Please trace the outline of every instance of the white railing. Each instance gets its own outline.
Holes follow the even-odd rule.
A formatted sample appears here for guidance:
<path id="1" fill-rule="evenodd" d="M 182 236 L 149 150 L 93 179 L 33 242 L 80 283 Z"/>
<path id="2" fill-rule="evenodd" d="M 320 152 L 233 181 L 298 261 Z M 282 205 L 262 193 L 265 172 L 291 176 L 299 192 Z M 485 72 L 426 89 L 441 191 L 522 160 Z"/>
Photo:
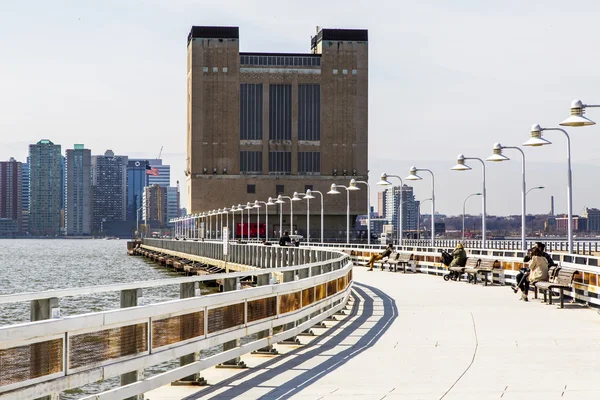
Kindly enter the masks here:
<path id="1" fill-rule="evenodd" d="M 147 367 L 192 354 L 192 360 L 185 365 L 148 379 L 134 378 L 129 384 L 97 395 L 101 399 L 120 399 L 140 394 L 198 372 L 207 367 L 221 363 L 296 335 L 340 310 L 348 299 L 352 281 L 352 264 L 346 254 L 329 250 L 286 249 L 272 250 L 243 249 L 239 248 L 231 258 L 263 260 L 271 251 L 276 264 L 281 265 L 304 259 L 324 258 L 299 265 L 232 273 L 94 287 L 0 296 L 0 303 L 27 301 L 47 314 L 48 319 L 0 328 L 0 359 L 2 363 L 0 375 L 0 399 L 10 398 L 31 399 L 75 388 L 110 377 L 130 375 Z M 57 311 L 59 297 L 100 293 L 120 290 L 122 309 L 65 317 L 60 317 Z M 179 283 L 183 299 L 139 306 L 143 288 L 162 286 Z M 226 292 L 199 296 L 198 282 L 220 279 Z M 198 351 L 224 344 L 224 350 L 213 356 L 198 360 Z M 257 287 L 239 290 L 239 278 L 252 276 Z M 257 333 L 255 340 L 241 346 L 231 342 Z M 170 243 L 152 243 L 174 248 Z M 201 245 L 203 250 L 214 251 Z"/>

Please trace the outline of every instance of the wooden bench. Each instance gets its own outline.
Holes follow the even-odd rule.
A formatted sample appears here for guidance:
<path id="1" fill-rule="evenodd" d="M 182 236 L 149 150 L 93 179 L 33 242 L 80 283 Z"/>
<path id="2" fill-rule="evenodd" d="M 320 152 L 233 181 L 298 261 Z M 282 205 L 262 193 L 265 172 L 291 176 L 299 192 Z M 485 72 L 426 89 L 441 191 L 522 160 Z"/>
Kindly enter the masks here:
<path id="1" fill-rule="evenodd" d="M 559 289 L 560 295 L 560 308 L 564 308 L 564 289 L 571 289 L 573 284 L 574 276 L 579 272 L 576 270 L 571 270 L 563 268 L 557 268 L 554 278 L 550 281 L 536 282 L 535 285 L 536 289 L 544 292 L 544 301 L 551 305 L 552 303 L 552 289 Z"/>
<path id="2" fill-rule="evenodd" d="M 388 257 L 384 257 L 381 259 L 374 262 L 374 268 L 375 266 L 376 265 L 380 265 L 382 272 L 385 268 L 385 264 L 397 259 L 399 257 L 399 253 L 394 250 L 395 251 L 392 251 Z"/>
<path id="3" fill-rule="evenodd" d="M 548 276 L 548 280 L 546 281 L 539 281 L 531 284 L 532 287 L 533 285 L 534 293 L 534 298 L 537 299 L 538 297 L 538 289 L 536 285 L 541 283 L 544 282 L 553 282 L 556 276 L 561 267 L 556 265 L 554 266 L 549 267 Z M 516 285 L 520 282 L 516 282 L 515 285 Z"/>
<path id="4" fill-rule="evenodd" d="M 395 272 L 398 270 L 398 266 L 401 266 L 403 270 L 403 273 L 406 273 L 406 268 L 409 263 L 413 260 L 413 253 L 396 253 L 396 258 L 392 257 L 393 253 L 388 259 L 387 262 L 389 266 L 389 270 Z"/>
<path id="5" fill-rule="evenodd" d="M 456 273 L 457 279 L 459 282 L 463 273 L 468 272 L 467 270 L 471 270 L 472 271 L 477 270 L 481 261 L 481 259 L 473 257 L 468 257 L 465 266 L 460 266 L 450 267 L 449 270 L 455 273 Z M 469 282 L 471 281 L 469 278 Z"/>
<path id="6" fill-rule="evenodd" d="M 469 275 L 469 282 L 472 282 L 473 284 L 477 284 L 477 278 L 478 274 L 482 274 L 483 276 L 485 286 L 487 286 L 488 282 L 487 276 L 490 274 L 493 274 L 493 269 L 500 265 L 499 264 L 498 260 L 486 259 L 481 259 L 477 267 L 473 268 L 469 267 L 465 268 L 465 272 Z"/>

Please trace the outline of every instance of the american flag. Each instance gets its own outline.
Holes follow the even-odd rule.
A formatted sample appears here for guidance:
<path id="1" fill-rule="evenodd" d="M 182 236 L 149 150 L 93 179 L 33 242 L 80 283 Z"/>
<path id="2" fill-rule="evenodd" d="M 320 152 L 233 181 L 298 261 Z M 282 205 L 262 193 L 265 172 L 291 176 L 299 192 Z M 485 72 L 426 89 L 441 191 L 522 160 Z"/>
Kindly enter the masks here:
<path id="1" fill-rule="evenodd" d="M 158 176 L 159 175 L 159 171 L 157 168 L 153 167 L 149 166 L 151 165 L 146 165 L 146 175 Z"/>

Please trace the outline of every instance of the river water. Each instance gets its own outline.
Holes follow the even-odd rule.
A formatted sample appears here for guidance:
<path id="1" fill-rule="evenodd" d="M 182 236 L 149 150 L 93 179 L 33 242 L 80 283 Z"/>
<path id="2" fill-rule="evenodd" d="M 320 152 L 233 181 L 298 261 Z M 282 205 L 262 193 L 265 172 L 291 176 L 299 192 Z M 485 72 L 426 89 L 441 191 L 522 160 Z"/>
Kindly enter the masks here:
<path id="1" fill-rule="evenodd" d="M 39 240 L 33 239 L 0 240 L 0 295 L 67 288 L 81 287 L 162 279 L 166 280 L 179 275 L 145 258 L 127 256 L 126 240 L 107 240 L 85 239 L 80 240 L 58 239 Z M 119 308 L 120 300 L 119 291 L 94 295 L 60 298 L 61 316 L 67 316 Z M 10 303 L 5 305 L 0 305 L 0 326 L 29 322 L 29 303 Z M 144 305 L 178 298 L 180 289 L 176 284 L 162 287 L 143 289 Z M 61 394 L 61 399 L 74 399 L 103 391 L 119 385 L 119 377 L 93 384 Z M 173 361 L 155 366 L 145 371 L 145 376 L 153 375 L 178 365 L 177 359 Z M 208 293 L 208 289 L 202 288 L 203 294 Z"/>

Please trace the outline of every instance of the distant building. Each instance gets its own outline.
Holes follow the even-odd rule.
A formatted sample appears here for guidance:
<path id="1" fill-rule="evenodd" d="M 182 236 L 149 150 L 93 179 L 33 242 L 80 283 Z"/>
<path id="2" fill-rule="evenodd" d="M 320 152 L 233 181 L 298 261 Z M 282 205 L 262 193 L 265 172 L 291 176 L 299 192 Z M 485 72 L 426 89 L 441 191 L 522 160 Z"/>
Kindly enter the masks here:
<path id="1" fill-rule="evenodd" d="M 19 229 L 19 225 L 17 221 L 13 219 L 9 218 L 0 218 L 0 237 L 13 237 L 18 234 Z"/>
<path id="2" fill-rule="evenodd" d="M 93 223 L 92 228 L 94 232 L 101 232 L 103 229 L 103 224 L 107 222 L 120 221 L 126 221 L 127 171 L 128 156 L 115 156 L 113 151 L 107 150 L 104 155 L 92 156 L 93 209 Z"/>
<path id="3" fill-rule="evenodd" d="M 418 203 L 414 198 L 413 187 L 405 185 L 402 188 L 402 225 L 403 233 L 405 234 L 410 231 L 416 231 L 418 224 Z M 400 216 L 399 212 L 400 200 L 400 186 L 394 186 L 384 191 L 385 218 L 393 225 L 395 232 L 398 226 Z"/>
<path id="4" fill-rule="evenodd" d="M 16 225 L 15 234 L 21 232 L 22 224 L 22 173 L 22 163 L 17 161 L 13 158 L 6 162 L 0 162 L 0 218 L 9 219 L 16 221 Z"/>
<path id="5" fill-rule="evenodd" d="M 581 216 L 587 219 L 587 230 L 591 232 L 600 232 L 600 209 L 594 208 L 588 208 L 586 207 Z"/>
<path id="6" fill-rule="evenodd" d="M 386 213 L 386 205 L 385 201 L 386 199 L 385 195 L 385 191 L 381 191 L 383 192 L 378 192 L 378 214 L 379 218 L 385 218 L 386 216 L 385 211 Z"/>
<path id="7" fill-rule="evenodd" d="M 127 166 L 127 212 L 126 219 L 129 221 L 137 221 L 138 219 L 142 220 L 142 213 L 143 195 L 145 187 L 149 185 L 149 176 L 147 172 L 147 166 L 149 165 L 149 161 L 144 159 L 129 159 Z"/>
<path id="8" fill-rule="evenodd" d="M 149 225 L 153 228 L 165 228 L 167 224 L 168 209 L 167 204 L 167 187 L 163 187 L 159 185 L 155 184 L 146 187 L 144 192 L 143 201 L 143 216 L 144 224 Z"/>
<path id="9" fill-rule="evenodd" d="M 177 218 L 179 214 L 180 198 L 179 187 L 167 187 L 167 210 L 166 225 L 170 226 L 174 225 L 169 222 L 172 219 Z"/>
<path id="10" fill-rule="evenodd" d="M 29 160 L 28 163 L 22 164 L 22 217 L 21 232 L 25 233 L 29 232 L 29 192 L 30 194 L 29 187 L 30 183 Z"/>
<path id="11" fill-rule="evenodd" d="M 557 233 L 564 233 L 568 232 L 568 216 L 564 215 L 560 216 L 555 216 L 555 229 Z M 587 219 L 579 216 L 573 216 L 573 223 L 572 228 L 574 232 L 587 231 Z"/>
<path id="12" fill-rule="evenodd" d="M 149 159 L 147 161 L 151 168 L 157 169 L 158 173 L 157 175 L 149 174 L 148 185 L 157 184 L 161 186 L 166 187 L 170 186 L 170 165 L 163 165 L 162 159 Z"/>
<path id="13" fill-rule="evenodd" d="M 29 230 L 32 235 L 59 235 L 61 226 L 61 207 L 63 203 L 62 168 L 63 158 L 61 154 L 61 147 L 44 138 L 37 143 L 29 146 L 29 169 L 30 175 L 29 192 Z"/>
<path id="14" fill-rule="evenodd" d="M 65 220 L 66 234 L 70 236 L 92 235 L 92 196 L 91 151 L 87 149 L 81 144 L 75 144 L 73 149 L 67 149 L 66 154 L 65 179 L 66 183 Z"/>

